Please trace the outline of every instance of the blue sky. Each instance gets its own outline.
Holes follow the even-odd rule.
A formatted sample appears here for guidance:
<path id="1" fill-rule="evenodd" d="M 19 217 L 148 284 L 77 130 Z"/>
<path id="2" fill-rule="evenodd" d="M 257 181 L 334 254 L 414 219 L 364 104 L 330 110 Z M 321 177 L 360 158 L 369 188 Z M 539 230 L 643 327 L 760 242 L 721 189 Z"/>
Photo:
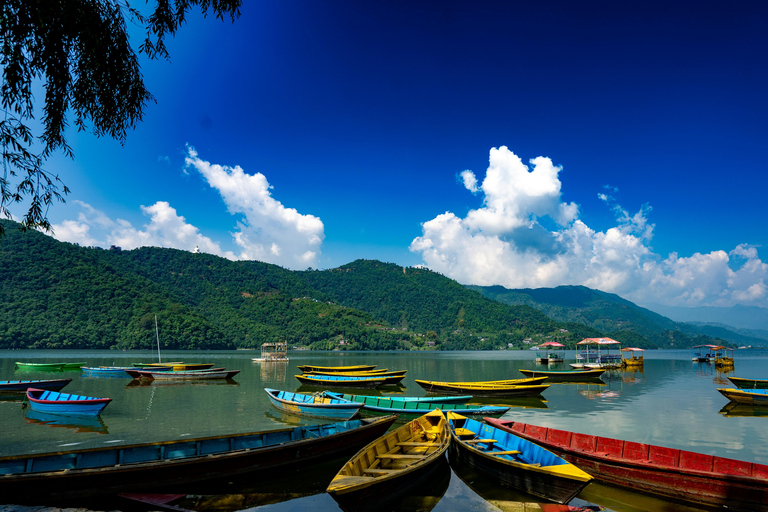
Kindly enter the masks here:
<path id="1" fill-rule="evenodd" d="M 768 306 L 767 227 L 765 153 L 768 136 L 768 4 L 763 2 L 372 2 L 289 0 L 278 2 L 246 2 L 236 23 L 195 15 L 168 44 L 171 61 L 142 61 L 147 86 L 157 100 L 124 145 L 83 132 L 69 134 L 76 158 L 55 157 L 50 164 L 73 192 L 49 211 L 57 238 L 86 245 L 134 247 L 149 245 L 202 250 L 234 259 L 259 259 L 294 269 L 335 267 L 362 258 L 429 267 L 465 284 L 536 288 L 575 283 L 613 292 L 641 304 L 655 302 L 684 306 L 745 304 Z"/>

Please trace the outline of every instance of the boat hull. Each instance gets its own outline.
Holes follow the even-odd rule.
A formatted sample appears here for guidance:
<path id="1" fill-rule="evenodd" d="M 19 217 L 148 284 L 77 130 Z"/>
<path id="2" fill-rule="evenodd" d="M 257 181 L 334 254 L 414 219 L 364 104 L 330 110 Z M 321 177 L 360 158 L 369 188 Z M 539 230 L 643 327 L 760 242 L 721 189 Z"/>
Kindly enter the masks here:
<path id="1" fill-rule="evenodd" d="M 364 365 L 342 366 L 325 366 L 303 365 L 296 366 L 300 371 L 305 372 L 320 371 L 337 373 L 352 372 L 360 372 L 373 370 L 377 365 Z"/>
<path id="2" fill-rule="evenodd" d="M 768 389 L 740 389 L 718 388 L 718 392 L 733 402 L 747 405 L 764 406 L 768 406 Z"/>
<path id="3" fill-rule="evenodd" d="M 436 410 L 411 421 L 375 440 L 358 451 L 344 466 L 329 484 L 327 491 L 346 512 L 370 512 L 383 509 L 393 500 L 407 493 L 439 469 L 441 465 L 447 463 L 445 455 L 451 440 L 444 415 Z"/>
<path id="4" fill-rule="evenodd" d="M 376 377 L 364 378 L 366 377 L 346 377 L 342 375 L 338 376 L 329 376 L 295 375 L 296 379 L 303 385 L 319 387 L 335 387 L 352 388 L 371 389 L 379 386 L 384 385 L 385 379 Z"/>
<path id="5" fill-rule="evenodd" d="M 310 417 L 333 419 L 338 421 L 350 419 L 356 415 L 364 404 L 351 402 L 332 397 L 326 398 L 265 388 L 268 396 L 273 406 L 282 411 L 293 414 Z"/>
<path id="6" fill-rule="evenodd" d="M 692 452 L 583 434 L 485 417 L 486 423 L 534 442 L 567 460 L 601 481 L 630 488 L 638 492 L 654 494 L 672 500 L 745 511 L 768 510 L 768 466 Z"/>
<path id="7" fill-rule="evenodd" d="M 99 415 L 112 400 L 111 398 L 101 398 L 59 393 L 54 391 L 31 388 L 26 390 L 31 410 L 42 413 L 59 414 L 71 416 L 94 416 Z"/>
<path id="8" fill-rule="evenodd" d="M 125 372 L 127 370 L 133 370 L 133 367 L 81 367 L 82 375 L 86 377 L 129 377 Z"/>
<path id="9" fill-rule="evenodd" d="M 474 420 L 468 419 L 452 413 L 447 413 L 452 425 L 451 432 L 452 440 L 449 449 L 449 456 L 452 464 L 469 467 L 491 479 L 498 484 L 565 505 L 591 482 L 592 477 L 551 452 L 520 437 Z"/>
<path id="10" fill-rule="evenodd" d="M 364 410 L 385 413 L 420 415 L 435 409 L 440 409 L 444 412 L 449 411 L 456 411 L 466 415 L 502 415 L 511 408 L 504 406 L 458 404 L 454 403 L 448 403 L 393 400 L 385 397 L 376 397 L 335 393 L 326 391 L 325 395 L 332 398 L 348 401 L 361 405 Z"/>
<path id="11" fill-rule="evenodd" d="M 30 388 L 58 391 L 70 383 L 72 379 L 51 379 L 49 380 L 27 380 L 5 381 L 0 381 L 0 393 L 11 392 L 24 392 Z"/>
<path id="12" fill-rule="evenodd" d="M 165 370 L 161 371 L 147 370 L 139 370 L 133 369 L 124 371 L 135 379 L 139 380 L 143 379 L 148 380 L 179 380 L 230 379 L 240 372 L 240 370 L 226 370 L 218 371 L 202 370 L 180 371 L 171 371 Z"/>
<path id="13" fill-rule="evenodd" d="M 768 389 L 768 380 L 764 379 L 751 379 L 728 376 L 729 381 L 739 388 L 744 389 Z"/>
<path id="14" fill-rule="evenodd" d="M 106 448 L 99 448 L 28 456 L 0 457 L 0 494 L 5 502 L 21 504 L 32 503 L 36 504 L 48 499 L 65 499 L 153 489 L 166 489 L 171 486 L 216 479 L 224 477 L 279 468 L 323 458 L 339 457 L 354 451 L 384 434 L 397 417 L 389 416 L 382 418 L 291 428 L 262 432 Z"/>
<path id="15" fill-rule="evenodd" d="M 546 382 L 586 382 L 598 380 L 601 375 L 607 370 L 603 369 L 597 369 L 566 371 L 557 371 L 535 370 L 519 369 L 520 372 L 527 377 L 547 377 Z"/>
<path id="16" fill-rule="evenodd" d="M 550 386 L 545 384 L 521 385 L 474 385 L 466 383 L 453 383 L 424 381 L 416 380 L 415 382 L 428 392 L 434 393 L 457 394 L 468 394 L 479 397 L 517 397 L 536 396 L 540 394 Z"/>

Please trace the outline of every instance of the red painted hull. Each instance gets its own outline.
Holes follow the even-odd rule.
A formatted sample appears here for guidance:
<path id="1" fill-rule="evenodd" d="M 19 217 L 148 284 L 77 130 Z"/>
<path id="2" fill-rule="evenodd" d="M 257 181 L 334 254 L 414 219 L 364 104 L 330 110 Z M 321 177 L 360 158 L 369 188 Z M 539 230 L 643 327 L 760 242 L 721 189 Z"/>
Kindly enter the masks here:
<path id="1" fill-rule="evenodd" d="M 489 417 L 484 419 L 489 424 L 534 442 L 567 460 L 599 480 L 614 484 L 628 487 L 634 490 L 692 503 L 726 507 L 730 510 L 759 511 L 768 511 L 768 466 L 764 465 L 681 450 L 559 430 Z"/>

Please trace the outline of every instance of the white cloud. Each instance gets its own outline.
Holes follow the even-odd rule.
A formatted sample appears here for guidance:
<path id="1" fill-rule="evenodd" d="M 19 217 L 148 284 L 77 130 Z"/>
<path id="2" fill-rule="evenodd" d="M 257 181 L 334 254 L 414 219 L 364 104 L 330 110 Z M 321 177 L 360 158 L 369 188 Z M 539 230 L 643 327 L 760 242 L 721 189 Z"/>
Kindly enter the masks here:
<path id="1" fill-rule="evenodd" d="M 286 207 L 272 197 L 271 187 L 263 174 L 248 175 L 238 166 L 233 168 L 217 165 L 201 160 L 193 148 L 188 148 L 185 170 L 196 169 L 212 187 L 220 193 L 230 213 L 241 216 L 232 235 L 233 243 L 241 249 L 239 253 L 223 249 L 219 243 L 200 233 L 199 229 L 191 224 L 166 201 L 159 201 L 150 206 L 141 206 L 141 211 L 151 220 L 140 229 L 124 219 L 110 219 L 106 214 L 81 201 L 74 201 L 81 209 L 77 220 L 66 220 L 53 226 L 55 239 L 82 245 L 108 247 L 114 244 L 128 250 L 143 246 L 154 246 L 191 250 L 197 247 L 200 251 L 232 259 L 257 260 L 278 264 L 290 268 L 305 268 L 316 265 L 324 238 L 324 225 L 318 217 L 300 214 L 296 209 Z"/>
<path id="2" fill-rule="evenodd" d="M 303 268 L 316 265 L 324 237 L 324 225 L 320 219 L 312 215 L 300 214 L 296 209 L 285 207 L 271 195 L 271 187 L 264 175 L 260 173 L 248 174 L 239 166 L 231 167 L 216 165 L 200 159 L 194 148 L 188 147 L 188 154 L 185 160 L 187 168 L 194 168 L 220 193 L 230 213 L 243 215 L 244 219 L 238 223 L 238 232 L 234 234 L 235 241 L 242 251 L 239 257 L 243 259 L 264 261 L 283 265 L 292 268 Z"/>
<path id="3" fill-rule="evenodd" d="M 480 191 L 477 186 L 477 180 L 475 174 L 470 170 L 465 170 L 459 175 L 465 188 L 474 194 Z"/>
<path id="4" fill-rule="evenodd" d="M 682 258 L 675 253 L 664 259 L 652 252 L 649 246 L 655 226 L 647 220 L 652 208 L 646 204 L 634 214 L 619 206 L 610 194 L 598 194 L 616 216 L 616 225 L 604 231 L 593 230 L 579 219 L 579 205 L 562 202 L 559 173 L 562 169 L 543 156 L 531 160 L 532 170 L 504 146 L 490 151 L 490 164 L 480 187 L 484 195 L 483 207 L 469 212 L 463 219 L 448 211 L 422 224 L 422 236 L 413 239 L 410 250 L 419 253 L 427 266 L 463 283 L 482 285 L 501 285 L 512 288 L 582 285 L 618 294 L 636 302 L 657 302 L 685 306 L 747 304 L 768 306 L 768 265 L 760 260 L 756 248 L 742 244 L 729 252 L 719 251 Z M 608 193 L 618 192 L 614 187 L 605 186 Z M 463 176 L 476 176 L 470 171 L 464 171 Z"/>

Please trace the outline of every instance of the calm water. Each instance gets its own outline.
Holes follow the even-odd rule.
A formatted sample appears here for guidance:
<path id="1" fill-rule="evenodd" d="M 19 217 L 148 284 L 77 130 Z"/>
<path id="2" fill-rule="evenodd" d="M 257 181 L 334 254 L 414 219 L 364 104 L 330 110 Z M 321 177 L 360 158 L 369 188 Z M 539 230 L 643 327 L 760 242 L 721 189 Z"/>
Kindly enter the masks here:
<path id="1" fill-rule="evenodd" d="M 409 370 L 400 392 L 414 397 L 426 394 L 413 380 L 492 380 L 523 377 L 517 369 L 543 368 L 534 362 L 535 352 L 362 353 L 291 352 L 289 364 L 261 364 L 250 361 L 259 354 L 251 351 L 204 352 L 163 352 L 164 361 L 210 362 L 241 371 L 232 383 L 158 383 L 136 386 L 130 378 L 86 378 L 78 372 L 34 372 L 14 370 L 14 361 L 40 362 L 85 361 L 90 366 L 106 365 L 129 366 L 134 362 L 156 361 L 153 352 L 73 351 L 0 351 L 0 380 L 72 377 L 66 392 L 114 398 L 98 420 L 49 424 L 36 418 L 29 408 L 22 409 L 20 401 L 0 401 L 0 455 L 40 452 L 261 430 L 315 421 L 282 415 L 270 405 L 263 387 L 302 391 L 295 377 L 299 364 L 338 365 L 374 363 L 380 368 Z M 646 351 L 644 371 L 604 373 L 603 384 L 554 384 L 543 393 L 543 399 L 483 399 L 483 403 L 504 403 L 512 407 L 505 417 L 529 423 L 683 449 L 768 464 L 768 409 L 741 407 L 730 411 L 716 387 L 731 387 L 724 373 L 717 373 L 712 365 L 691 363 L 691 351 Z M 325 486 L 342 463 L 333 461 L 326 465 L 255 482 L 227 482 L 204 492 L 231 495 L 227 505 L 217 504 L 213 508 L 236 510 L 263 504 L 267 512 L 313 508 L 320 512 L 340 510 L 334 501 L 324 493 Z M 533 501 L 484 485 L 481 478 L 448 470 L 423 495 L 400 503 L 400 510 L 468 511 L 523 510 L 515 500 Z M 591 483 L 580 498 L 620 511 L 653 510 L 696 510 L 642 497 Z M 736 354 L 735 376 L 768 379 L 768 351 L 743 351 Z M 576 357 L 568 351 L 564 367 Z"/>

